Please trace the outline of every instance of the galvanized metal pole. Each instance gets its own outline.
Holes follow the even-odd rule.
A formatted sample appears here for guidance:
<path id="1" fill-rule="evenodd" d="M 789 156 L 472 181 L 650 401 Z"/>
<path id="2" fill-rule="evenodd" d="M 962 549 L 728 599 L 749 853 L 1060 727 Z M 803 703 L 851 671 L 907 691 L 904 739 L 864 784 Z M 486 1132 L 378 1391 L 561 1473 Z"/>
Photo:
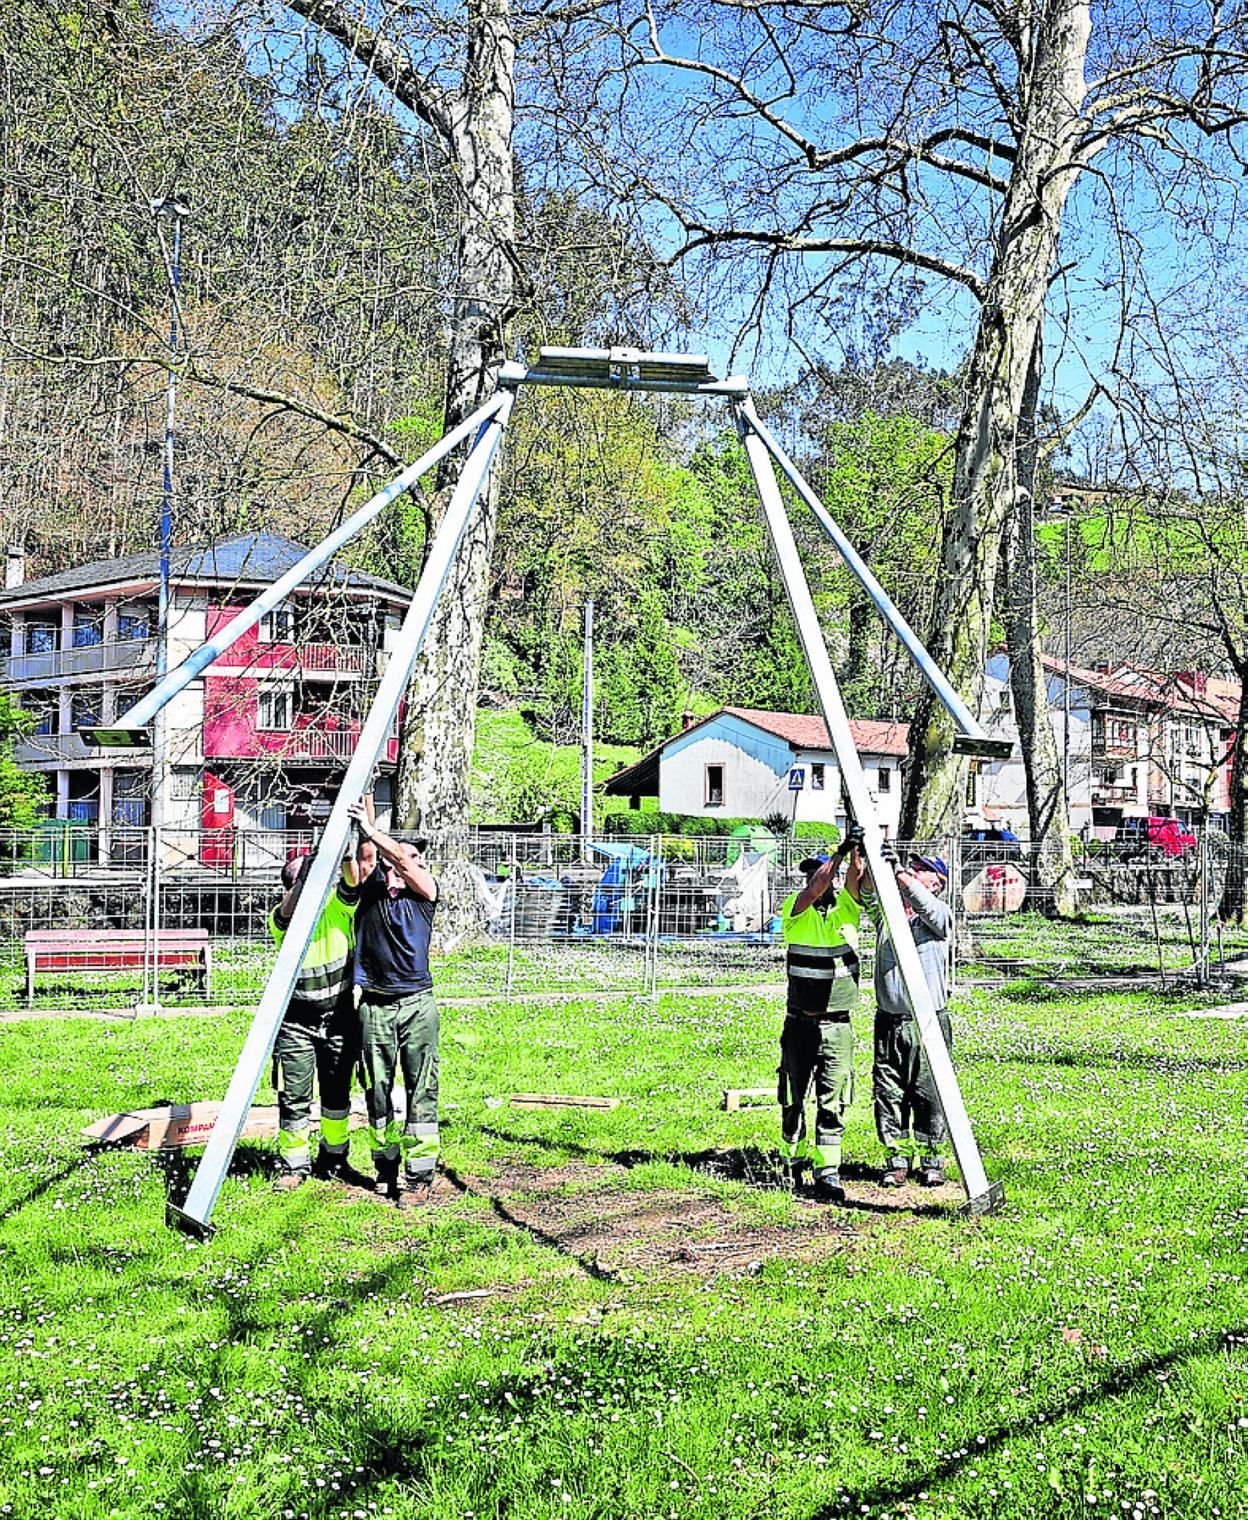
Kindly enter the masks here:
<path id="1" fill-rule="evenodd" d="M 867 861 L 876 867 L 880 861 L 884 840 L 812 599 L 752 400 L 734 406 L 740 434 L 757 487 L 777 558 L 841 774 L 844 790 L 856 819 L 864 830 Z M 905 988 L 944 1111 L 971 1212 L 986 1212 L 1003 1200 L 1003 1188 L 988 1181 L 902 901 L 900 890 L 890 869 L 874 869 L 872 875 Z"/>
<path id="2" fill-rule="evenodd" d="M 452 450 L 510 404 L 515 392 L 503 390 L 442 438 L 258 596 L 152 688 L 149 693 L 101 733 L 111 730 L 122 732 L 145 728 L 170 700 L 316 570 L 329 561 L 337 551 Z"/>
<path id="3" fill-rule="evenodd" d="M 581 800 L 582 862 L 588 863 L 594 826 L 593 809 L 593 664 L 594 602 L 592 597 L 585 602 L 584 619 L 583 688 L 582 695 L 582 777 Z"/>
<path id="4" fill-rule="evenodd" d="M 1210 894 L 1209 888 L 1210 860 L 1207 811 L 1200 828 L 1199 855 L 1200 884 L 1199 889 L 1199 908 L 1201 929 L 1200 960 L 1197 976 L 1198 987 L 1205 988 L 1210 982 L 1210 926 L 1209 922 Z"/>
<path id="5" fill-rule="evenodd" d="M 519 885 L 519 870 L 517 840 L 514 832 L 511 837 L 511 866 L 509 883 L 510 891 L 510 904 L 508 954 L 505 985 L 505 994 L 508 998 L 512 995 L 514 973 Z"/>
<path id="6" fill-rule="evenodd" d="M 747 399 L 741 408 L 748 416 L 750 429 L 762 442 L 840 553 L 845 563 L 910 655 L 916 666 L 963 735 L 983 743 L 986 753 L 995 743 L 1000 748 L 1000 741 L 991 740 L 925 647 L 851 542 L 837 524 L 796 466 L 754 410 L 752 399 Z"/>
<path id="7" fill-rule="evenodd" d="M 357 801 L 368 785 L 460 545 L 514 403 L 514 391 L 504 391 L 472 448 L 435 540 L 324 831 L 290 925 L 283 940 L 188 1196 L 181 1209 L 169 1206 L 169 1221 L 193 1233 L 205 1235 L 243 1126 L 269 1057 L 306 950 L 337 876 L 351 833 L 350 805 Z"/>

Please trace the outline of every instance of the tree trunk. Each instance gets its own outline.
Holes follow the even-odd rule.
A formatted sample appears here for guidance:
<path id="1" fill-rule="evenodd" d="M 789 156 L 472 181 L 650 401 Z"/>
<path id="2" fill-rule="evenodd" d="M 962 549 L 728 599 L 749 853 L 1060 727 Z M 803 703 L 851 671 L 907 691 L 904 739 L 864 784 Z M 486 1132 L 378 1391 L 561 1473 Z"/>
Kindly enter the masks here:
<path id="1" fill-rule="evenodd" d="M 946 520 L 929 648 L 973 712 L 980 702 L 1002 536 L 1016 493 L 1018 428 L 1036 336 L 1041 327 L 1049 275 L 1055 259 L 1062 209 L 1079 169 L 1072 150 L 1086 89 L 1083 72 L 1090 30 L 1087 0 L 1054 0 L 1035 21 L 1030 67 L 1020 85 L 1022 126 L 971 359 L 956 448 L 952 509 Z M 961 832 L 965 763 L 952 753 L 953 725 L 926 689 L 921 695 L 912 726 L 901 830 L 904 837 L 925 838 Z"/>
<path id="2" fill-rule="evenodd" d="M 506 329 L 512 313 L 515 203 L 512 149 L 515 47 L 508 0 L 476 0 L 469 12 L 468 57 L 462 94 L 454 112 L 450 143 L 462 203 L 444 413 L 444 428 L 450 429 L 484 401 L 493 389 L 506 352 Z M 462 829 L 466 823 L 480 661 L 490 560 L 497 521 L 497 488 L 492 486 L 484 494 L 443 592 L 408 694 L 396 796 L 396 816 L 401 825 L 435 836 Z M 448 893 L 442 915 L 443 932 L 456 932 L 472 902 L 457 891 Z M 458 472 L 458 461 L 440 477 L 434 516 L 435 527 Z"/>
<path id="3" fill-rule="evenodd" d="M 1030 831 L 1030 863 L 1034 885 L 1042 891 L 1041 908 L 1063 918 L 1072 916 L 1077 907 L 1065 783 L 1060 765 L 1049 704 L 1038 625 L 1034 510 L 1037 448 L 1036 423 L 1042 366 L 1042 336 L 1038 331 L 1019 421 L 1018 490 L 1004 545 L 1005 606 L 1003 610 L 1013 698 L 1024 764 Z"/>
<path id="4" fill-rule="evenodd" d="M 1243 923 L 1248 921 L 1248 664 L 1235 669 L 1242 688 L 1239 706 L 1237 712 L 1231 776 L 1231 806 L 1228 826 L 1229 838 L 1229 856 L 1223 893 L 1219 907 L 1219 915 L 1225 923 Z"/>

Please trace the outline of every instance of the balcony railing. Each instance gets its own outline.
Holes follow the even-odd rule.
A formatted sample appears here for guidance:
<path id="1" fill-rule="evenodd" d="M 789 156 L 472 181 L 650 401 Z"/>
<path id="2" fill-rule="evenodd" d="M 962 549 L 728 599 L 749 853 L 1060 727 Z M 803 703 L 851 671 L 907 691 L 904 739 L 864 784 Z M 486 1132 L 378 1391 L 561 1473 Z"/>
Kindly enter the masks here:
<path id="1" fill-rule="evenodd" d="M 344 761 L 351 759 L 359 740 L 359 728 L 334 729 L 309 727 L 284 733 L 265 731 L 244 737 L 231 734 L 208 746 L 206 759 L 238 761 L 306 762 Z"/>
<path id="2" fill-rule="evenodd" d="M 1091 800 L 1093 805 L 1121 805 L 1139 802 L 1137 787 L 1118 784 L 1093 783 L 1091 790 Z"/>
<path id="3" fill-rule="evenodd" d="M 348 674 L 364 674 L 366 667 L 366 650 L 360 646 L 311 643 L 296 647 L 296 653 L 298 661 L 305 673 Z"/>
<path id="4" fill-rule="evenodd" d="M 19 765 L 52 766 L 72 761 L 87 760 L 89 752 L 77 733 L 62 734 L 28 735 L 20 737 L 14 743 L 14 759 Z"/>
<path id="5" fill-rule="evenodd" d="M 12 684 L 40 683 L 78 675 L 96 675 L 120 673 L 143 676 L 155 671 L 157 641 L 153 639 L 131 639 L 46 651 L 9 655 L 5 664 L 5 680 Z"/>

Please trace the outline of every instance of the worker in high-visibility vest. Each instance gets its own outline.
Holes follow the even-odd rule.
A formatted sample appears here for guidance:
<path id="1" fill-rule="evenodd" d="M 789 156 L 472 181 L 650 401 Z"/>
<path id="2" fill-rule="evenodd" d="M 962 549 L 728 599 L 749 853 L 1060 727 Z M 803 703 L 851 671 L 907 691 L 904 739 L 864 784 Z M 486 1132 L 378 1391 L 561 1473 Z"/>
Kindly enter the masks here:
<path id="1" fill-rule="evenodd" d="M 341 877 L 323 909 L 312 935 L 273 1049 L 273 1083 L 278 1095 L 279 1120 L 278 1147 L 281 1169 L 273 1185 L 280 1190 L 294 1190 L 312 1176 L 361 1184 L 368 1180 L 350 1167 L 348 1157 L 350 1083 L 359 1055 L 359 1020 L 354 1001 L 354 921 L 359 894 L 359 868 L 353 856 L 343 861 Z M 285 896 L 270 917 L 270 930 L 279 947 L 290 924 L 313 858 L 310 854 L 288 861 L 281 872 Z M 320 1092 L 319 1149 L 314 1162 L 311 1147 L 311 1109 L 315 1080 Z"/>
<path id="2" fill-rule="evenodd" d="M 851 1015 L 859 1000 L 858 935 L 863 864 L 860 832 L 852 829 L 832 857 L 814 856 L 799 863 L 806 884 L 785 902 L 781 916 L 786 952 L 787 992 L 786 1017 L 782 1032 L 778 1090 L 784 1151 L 792 1176 L 808 1161 L 813 1171 L 813 1196 L 827 1202 L 844 1202 L 840 1169 L 845 1117 L 853 1098 L 853 1035 Z M 813 1076 L 816 1106 L 813 1143 L 806 1138 L 805 1099 Z M 847 860 L 844 884 L 837 886 L 839 868 Z"/>
<path id="3" fill-rule="evenodd" d="M 874 883 L 866 883 L 868 909 L 876 923 L 878 935 L 874 966 L 876 1012 L 874 1032 L 873 1094 L 877 1132 L 886 1156 L 881 1182 L 884 1187 L 901 1187 L 911 1175 L 923 1186 L 940 1187 L 946 1178 L 943 1150 L 947 1124 L 886 921 L 873 898 Z M 948 885 L 948 867 L 940 856 L 912 853 L 904 867 L 891 845 L 883 849 L 884 868 L 893 870 L 945 1046 L 952 1054 L 952 1031 L 948 1007 L 948 963 L 955 916 L 943 897 Z"/>

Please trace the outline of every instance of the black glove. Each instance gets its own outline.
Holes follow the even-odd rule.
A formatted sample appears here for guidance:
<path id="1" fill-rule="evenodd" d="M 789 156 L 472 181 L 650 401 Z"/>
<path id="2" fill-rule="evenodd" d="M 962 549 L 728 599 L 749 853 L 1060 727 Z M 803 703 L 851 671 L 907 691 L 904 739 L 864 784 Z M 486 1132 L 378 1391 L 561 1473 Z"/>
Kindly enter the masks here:
<path id="1" fill-rule="evenodd" d="M 885 843 L 881 849 L 881 859 L 895 872 L 901 869 L 901 863 L 899 855 L 892 845 Z"/>
<path id="2" fill-rule="evenodd" d="M 863 845 L 865 838 L 865 831 L 859 823 L 850 823 L 847 828 L 846 835 L 846 841 L 850 847 Z"/>

